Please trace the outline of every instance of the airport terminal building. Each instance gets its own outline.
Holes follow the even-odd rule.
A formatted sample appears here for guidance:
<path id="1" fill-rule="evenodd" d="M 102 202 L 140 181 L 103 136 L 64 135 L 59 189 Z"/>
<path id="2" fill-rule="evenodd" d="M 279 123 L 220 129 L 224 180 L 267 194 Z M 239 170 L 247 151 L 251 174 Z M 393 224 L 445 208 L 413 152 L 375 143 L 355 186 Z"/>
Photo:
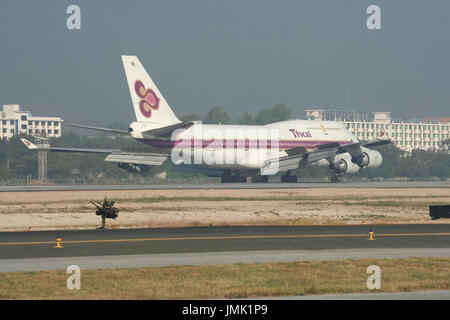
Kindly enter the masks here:
<path id="1" fill-rule="evenodd" d="M 35 117 L 28 111 L 22 111 L 20 106 L 16 104 L 11 104 L 9 105 L 3 105 L 3 109 L 0 113 L 0 139 L 8 139 L 15 135 L 22 133 L 35 136 L 57 137 L 61 137 L 62 125 L 63 120 L 58 117 Z"/>
<path id="2" fill-rule="evenodd" d="M 352 111 L 338 110 L 312 109 L 314 110 L 305 110 L 307 119 L 340 121 L 344 123 L 347 127 L 358 139 L 363 141 L 381 138 L 385 137 L 389 137 L 398 148 L 408 152 L 417 149 L 436 151 L 448 151 L 448 141 L 450 138 L 450 117 L 425 118 L 418 120 L 411 120 L 407 121 L 391 119 L 390 112 L 374 112 L 370 114 Z"/>

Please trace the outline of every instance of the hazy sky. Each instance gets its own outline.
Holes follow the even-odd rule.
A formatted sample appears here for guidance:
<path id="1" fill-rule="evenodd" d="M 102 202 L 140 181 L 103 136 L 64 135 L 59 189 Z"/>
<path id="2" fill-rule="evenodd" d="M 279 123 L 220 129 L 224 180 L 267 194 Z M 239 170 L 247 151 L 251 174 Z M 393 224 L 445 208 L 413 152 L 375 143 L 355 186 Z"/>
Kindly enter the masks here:
<path id="1" fill-rule="evenodd" d="M 255 113 L 282 101 L 300 117 L 307 108 L 347 108 L 365 112 L 376 111 L 392 111 L 394 117 L 414 118 L 423 116 L 450 115 L 450 0 L 421 1 L 405 0 L 386 1 L 336 0 L 276 0 L 134 1 L 41 1 L 2 0 L 0 4 L 0 104 L 19 103 L 35 115 L 60 116 L 67 122 L 104 125 L 114 120 L 133 121 L 134 116 L 120 56 L 124 54 L 137 55 L 176 114 L 205 113 L 213 106 L 220 105 L 232 116 L 238 116 L 246 112 Z M 81 7 L 81 30 L 67 30 L 66 25 L 66 9 L 71 3 Z M 371 3 L 381 7 L 381 30 L 368 30 L 366 26 L 366 9 Z"/>

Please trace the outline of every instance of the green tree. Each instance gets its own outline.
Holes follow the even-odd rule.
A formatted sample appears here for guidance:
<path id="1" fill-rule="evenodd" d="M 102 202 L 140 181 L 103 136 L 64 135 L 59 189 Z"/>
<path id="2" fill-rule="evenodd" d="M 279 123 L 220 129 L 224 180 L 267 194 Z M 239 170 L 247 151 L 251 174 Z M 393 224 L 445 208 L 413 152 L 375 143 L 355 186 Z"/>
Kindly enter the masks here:
<path id="1" fill-rule="evenodd" d="M 264 125 L 266 124 L 288 120 L 292 118 L 292 111 L 283 103 L 278 103 L 271 109 L 266 109 L 259 112 L 255 118 L 256 125 L 257 124 Z"/>
<path id="2" fill-rule="evenodd" d="M 123 121 L 117 120 L 114 121 L 106 125 L 105 127 L 108 128 L 122 130 L 128 130 L 129 124 Z"/>
<path id="3" fill-rule="evenodd" d="M 31 175 L 37 176 L 37 152 L 29 152 L 29 151 L 20 139 L 22 138 L 31 139 L 27 136 L 22 134 L 21 135 L 17 135 L 10 138 L 6 145 L 5 153 L 5 157 L 8 163 L 9 168 L 15 176 L 21 177 L 25 177 Z"/>
<path id="4" fill-rule="evenodd" d="M 254 125 L 255 123 L 255 121 L 252 115 L 248 113 L 243 114 L 238 120 L 238 124 L 241 125 Z"/>
<path id="5" fill-rule="evenodd" d="M 231 119 L 227 112 L 224 111 L 221 106 L 216 106 L 211 109 L 204 118 L 202 123 L 209 124 L 229 124 L 231 123 Z"/>
<path id="6" fill-rule="evenodd" d="M 204 118 L 200 114 L 194 113 L 186 115 L 183 116 L 180 116 L 179 119 L 184 122 L 196 121 L 200 121 Z"/>

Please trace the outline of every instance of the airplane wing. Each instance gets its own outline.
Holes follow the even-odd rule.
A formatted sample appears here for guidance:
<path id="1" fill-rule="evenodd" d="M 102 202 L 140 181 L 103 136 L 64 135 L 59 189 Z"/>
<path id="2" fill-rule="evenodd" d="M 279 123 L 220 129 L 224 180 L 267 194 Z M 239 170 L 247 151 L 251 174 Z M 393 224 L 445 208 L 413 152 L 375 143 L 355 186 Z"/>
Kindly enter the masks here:
<path id="1" fill-rule="evenodd" d="M 166 161 L 169 156 L 169 154 L 155 152 L 151 152 L 147 149 L 124 149 L 117 152 L 113 152 L 108 155 L 103 161 L 111 162 L 124 163 L 139 164 L 160 166 Z"/>
<path id="2" fill-rule="evenodd" d="M 360 146 L 366 147 L 387 144 L 391 142 L 389 139 L 384 140 L 373 140 L 361 145 L 360 142 L 343 145 L 336 143 L 323 144 L 316 150 L 312 151 L 308 151 L 303 147 L 299 147 L 287 150 L 287 156 L 277 158 L 267 159 L 261 171 L 261 175 L 268 175 L 280 172 L 297 169 L 298 168 L 318 161 L 324 159 L 331 161 L 337 154 L 348 153 L 355 159 L 362 158 L 363 154 Z"/>
<path id="3" fill-rule="evenodd" d="M 391 142 L 391 140 L 389 139 L 374 139 L 376 140 L 371 140 L 364 143 L 363 142 L 363 146 L 368 148 L 380 145 L 390 144 Z"/>
<path id="4" fill-rule="evenodd" d="M 318 149 L 313 151 L 308 152 L 304 147 L 299 147 L 285 151 L 289 154 L 287 156 L 278 158 L 274 158 L 266 160 L 264 165 L 261 169 L 261 175 L 271 175 L 280 172 L 296 169 L 300 167 L 317 161 L 323 159 L 330 159 L 336 155 L 338 151 L 339 147 L 334 147 Z"/>
<path id="5" fill-rule="evenodd" d="M 52 147 L 48 146 L 46 147 L 38 146 L 32 143 L 26 139 L 22 138 L 21 141 L 26 145 L 28 149 L 33 150 L 40 151 L 63 152 L 93 153 L 104 154 L 108 154 L 104 160 L 104 161 L 122 163 L 140 164 L 151 165 L 162 165 L 166 160 L 169 156 L 168 154 L 151 152 L 148 152 L 148 150 L 134 149 L 97 149 L 75 148 L 66 148 Z"/>

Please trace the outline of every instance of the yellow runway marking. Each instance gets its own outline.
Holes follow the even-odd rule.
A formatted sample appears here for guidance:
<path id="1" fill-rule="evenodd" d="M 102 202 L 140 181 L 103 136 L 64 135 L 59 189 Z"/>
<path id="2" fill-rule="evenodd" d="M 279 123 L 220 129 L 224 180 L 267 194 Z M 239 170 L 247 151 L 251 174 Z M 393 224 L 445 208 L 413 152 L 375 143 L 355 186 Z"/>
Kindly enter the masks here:
<path id="1" fill-rule="evenodd" d="M 100 243 L 123 242 L 133 242 L 156 241 L 174 241 L 197 240 L 217 240 L 240 239 L 277 239 L 292 238 L 319 238 L 342 237 L 362 237 L 367 238 L 369 234 L 331 234 L 327 235 L 284 235 L 262 236 L 217 236 L 189 237 L 167 238 L 146 238 L 124 239 L 109 239 L 87 240 L 77 240 L 61 241 L 65 244 Z M 376 234 L 375 232 L 374 237 L 388 237 L 411 236 L 450 236 L 450 233 L 416 233 L 394 234 Z M 38 242 L 5 242 L 0 244 L 4 246 L 9 245 L 28 245 L 51 244 L 55 244 L 55 241 L 40 241 Z"/>

